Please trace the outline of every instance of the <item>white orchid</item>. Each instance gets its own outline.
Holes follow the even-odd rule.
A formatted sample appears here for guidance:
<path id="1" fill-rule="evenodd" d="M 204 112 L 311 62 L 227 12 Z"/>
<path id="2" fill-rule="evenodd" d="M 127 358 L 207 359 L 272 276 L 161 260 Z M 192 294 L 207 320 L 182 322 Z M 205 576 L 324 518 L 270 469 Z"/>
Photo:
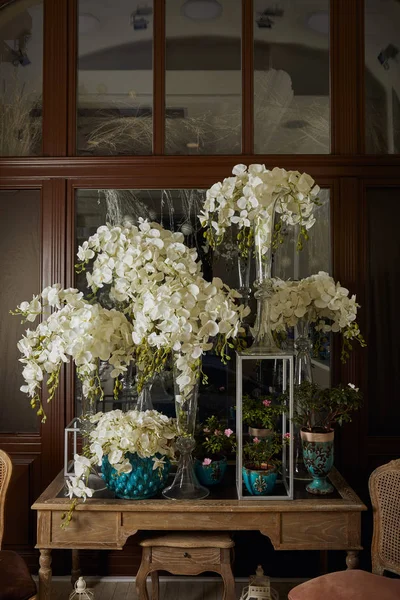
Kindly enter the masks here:
<path id="1" fill-rule="evenodd" d="M 298 281 L 286 281 L 274 279 L 274 292 L 270 300 L 270 316 L 272 330 L 282 331 L 297 324 L 300 319 L 307 318 L 310 323 L 315 323 L 316 331 L 329 332 L 342 332 L 344 345 L 342 351 L 342 359 L 348 358 L 348 351 L 351 347 L 350 340 L 355 339 L 363 346 L 365 343 L 356 321 L 358 306 L 355 295 L 349 296 L 349 290 L 343 287 L 327 273 L 322 271 L 317 274 Z"/>
<path id="2" fill-rule="evenodd" d="M 181 395 L 186 398 L 195 384 L 193 369 L 202 353 L 212 348 L 211 338 L 217 338 L 217 347 L 224 359 L 227 340 L 237 337 L 242 320 L 250 310 L 235 303 L 240 295 L 215 277 L 211 283 L 203 279 L 196 251 L 185 246 L 183 234 L 165 230 L 158 224 L 140 220 L 139 228 L 130 224 L 124 227 L 101 226 L 77 252 L 82 261 L 79 270 L 85 270 L 88 261 L 93 259 L 92 269 L 87 274 L 87 281 L 94 294 L 106 286 L 110 298 L 119 309 L 105 309 L 100 304 L 86 301 L 77 289 L 63 290 L 59 284 L 48 287 L 30 302 L 22 302 L 16 312 L 29 321 L 35 320 L 45 306 L 54 307 L 54 312 L 33 331 L 28 330 L 18 345 L 25 367 L 23 372 L 25 384 L 21 389 L 32 398 L 31 403 L 43 420 L 45 416 L 40 397 L 41 384 L 46 377 L 50 401 L 56 391 L 61 365 L 72 359 L 76 366 L 85 397 L 103 396 L 98 376 L 98 361 L 108 361 L 112 367 L 111 376 L 116 379 L 125 372 L 131 362 L 136 363 L 139 373 L 138 389 L 144 383 L 144 379 L 163 369 L 169 354 L 175 352 L 179 359 Z"/>
<path id="3" fill-rule="evenodd" d="M 199 216 L 201 224 L 207 228 L 206 236 L 210 246 L 215 247 L 221 242 L 228 227 L 235 225 L 240 229 L 238 237 L 240 250 L 245 254 L 248 249 L 251 239 L 248 229 L 255 223 L 255 234 L 263 254 L 267 254 L 272 243 L 271 234 L 271 222 L 274 210 L 281 215 L 277 226 L 282 223 L 301 226 L 297 247 L 301 248 L 302 238 L 307 239 L 307 232 L 315 222 L 313 212 L 320 189 L 309 174 L 277 168 L 268 171 L 263 164 L 244 165 L 240 164 L 233 167 L 233 176 L 213 185 L 207 192 L 203 209 Z"/>

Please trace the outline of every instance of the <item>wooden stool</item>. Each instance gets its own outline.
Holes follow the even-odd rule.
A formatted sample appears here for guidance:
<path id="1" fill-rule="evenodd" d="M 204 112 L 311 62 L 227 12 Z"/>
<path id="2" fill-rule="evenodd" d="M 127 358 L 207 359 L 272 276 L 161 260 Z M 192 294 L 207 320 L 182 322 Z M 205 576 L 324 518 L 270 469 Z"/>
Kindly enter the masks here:
<path id="1" fill-rule="evenodd" d="M 159 592 L 158 571 L 163 570 L 176 575 L 196 575 L 208 571 L 218 572 L 222 577 L 224 584 L 224 600 L 235 600 L 235 584 L 231 566 L 231 553 L 234 543 L 228 534 L 220 533 L 177 533 L 146 539 L 140 543 L 143 548 L 142 561 L 136 579 L 136 584 L 139 600 L 148 600 L 146 582 L 147 576 L 151 573 L 152 587 L 152 600 L 159 600 Z"/>

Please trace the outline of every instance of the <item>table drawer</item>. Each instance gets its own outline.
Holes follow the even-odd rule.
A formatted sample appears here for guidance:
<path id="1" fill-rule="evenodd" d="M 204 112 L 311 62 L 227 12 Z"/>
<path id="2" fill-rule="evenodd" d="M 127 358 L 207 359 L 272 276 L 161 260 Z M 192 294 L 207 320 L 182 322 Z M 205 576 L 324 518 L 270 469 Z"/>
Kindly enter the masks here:
<path id="1" fill-rule="evenodd" d="M 184 568 L 185 565 L 208 564 L 220 564 L 220 549 L 216 548 L 184 548 L 162 547 L 153 547 L 152 552 L 152 562 L 163 563 L 166 567 L 169 565 Z"/>

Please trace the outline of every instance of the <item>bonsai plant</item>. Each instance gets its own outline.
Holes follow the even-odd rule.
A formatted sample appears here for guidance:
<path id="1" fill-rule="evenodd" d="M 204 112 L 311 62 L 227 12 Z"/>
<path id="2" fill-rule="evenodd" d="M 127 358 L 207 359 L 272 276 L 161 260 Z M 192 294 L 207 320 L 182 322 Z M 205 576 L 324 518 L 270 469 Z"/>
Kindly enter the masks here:
<path id="1" fill-rule="evenodd" d="M 243 479 L 248 492 L 252 495 L 269 495 L 274 489 L 277 477 L 277 471 L 281 464 L 281 458 L 283 446 L 289 443 L 290 437 L 289 433 L 282 434 L 274 431 L 267 437 L 261 439 L 257 437 L 246 443 L 243 449 L 245 461 L 242 471 Z"/>
<path id="2" fill-rule="evenodd" d="M 263 399 L 255 399 L 249 396 L 243 396 L 242 413 L 242 419 L 243 423 L 249 426 L 249 434 L 254 437 L 262 438 L 271 434 L 275 427 L 277 419 L 281 416 L 284 411 L 284 404 L 272 404 L 272 400 L 269 396 Z"/>
<path id="3" fill-rule="evenodd" d="M 306 488 L 308 492 L 316 494 L 329 494 L 334 490 L 333 486 L 327 481 L 327 477 L 333 465 L 334 457 L 333 443 L 334 439 L 334 426 L 351 421 L 352 413 L 360 407 L 362 398 L 360 391 L 351 382 L 346 386 L 340 385 L 334 388 L 321 388 L 316 384 L 306 381 L 295 387 L 296 405 L 293 421 L 300 429 L 300 434 L 302 442 L 304 463 L 313 480 Z"/>
<path id="4" fill-rule="evenodd" d="M 208 486 L 217 484 L 221 482 L 225 474 L 227 466 L 227 454 L 235 451 L 236 445 L 236 438 L 234 433 L 230 428 L 225 428 L 221 421 L 215 416 L 210 416 L 199 428 L 196 437 L 196 450 L 195 471 L 198 478 L 201 483 Z"/>

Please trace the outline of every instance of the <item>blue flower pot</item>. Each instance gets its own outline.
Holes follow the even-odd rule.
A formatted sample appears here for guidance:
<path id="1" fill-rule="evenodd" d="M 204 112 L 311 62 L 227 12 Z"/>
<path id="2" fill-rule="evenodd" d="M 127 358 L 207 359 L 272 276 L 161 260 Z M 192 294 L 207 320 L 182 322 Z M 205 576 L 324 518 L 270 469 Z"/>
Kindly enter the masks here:
<path id="1" fill-rule="evenodd" d="M 194 466 L 196 475 L 200 483 L 205 486 L 212 486 L 221 483 L 225 474 L 227 467 L 227 457 L 223 457 L 219 460 L 213 460 L 210 465 L 203 465 L 201 460 L 195 458 L 195 462 Z"/>
<path id="2" fill-rule="evenodd" d="M 252 495 L 264 496 L 272 493 L 275 487 L 277 476 L 276 468 L 274 466 L 268 470 L 254 470 L 244 466 L 242 469 L 242 475 L 247 491 Z"/>
<path id="3" fill-rule="evenodd" d="M 303 451 L 303 458 L 304 464 L 313 480 L 306 488 L 307 492 L 318 495 L 325 495 L 334 492 L 334 487 L 328 482 L 327 478 L 333 466 L 334 460 L 334 432 L 324 433 L 313 433 L 305 431 L 300 431 Z"/>
<path id="4" fill-rule="evenodd" d="M 118 474 L 115 468 L 111 466 L 107 456 L 103 456 L 102 465 L 102 476 L 108 488 L 114 492 L 117 497 L 127 499 L 144 499 L 156 496 L 165 486 L 171 465 L 170 460 L 166 457 L 164 466 L 153 470 L 153 458 L 141 458 L 135 453 L 128 453 L 126 455 L 132 466 L 132 471 L 129 473 Z M 157 458 L 161 458 L 161 455 L 157 454 Z"/>

